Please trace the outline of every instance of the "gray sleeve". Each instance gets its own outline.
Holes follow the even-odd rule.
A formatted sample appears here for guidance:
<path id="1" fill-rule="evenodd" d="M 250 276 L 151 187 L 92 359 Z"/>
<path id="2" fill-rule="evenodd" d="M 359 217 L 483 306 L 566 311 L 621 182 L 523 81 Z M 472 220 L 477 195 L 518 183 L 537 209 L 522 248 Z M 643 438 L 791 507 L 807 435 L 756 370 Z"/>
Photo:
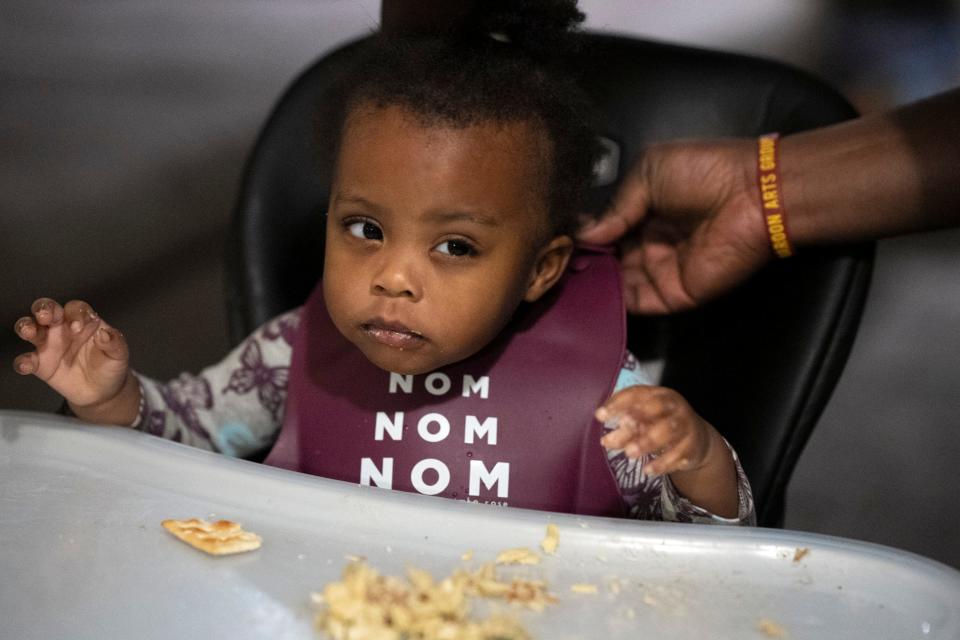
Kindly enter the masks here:
<path id="1" fill-rule="evenodd" d="M 249 457 L 265 450 L 274 442 L 283 421 L 293 337 L 301 314 L 298 309 L 277 317 L 255 331 L 219 363 L 204 369 L 197 375 L 185 373 L 165 384 L 136 373 L 140 383 L 142 404 L 133 427 L 147 433 L 236 457 Z"/>

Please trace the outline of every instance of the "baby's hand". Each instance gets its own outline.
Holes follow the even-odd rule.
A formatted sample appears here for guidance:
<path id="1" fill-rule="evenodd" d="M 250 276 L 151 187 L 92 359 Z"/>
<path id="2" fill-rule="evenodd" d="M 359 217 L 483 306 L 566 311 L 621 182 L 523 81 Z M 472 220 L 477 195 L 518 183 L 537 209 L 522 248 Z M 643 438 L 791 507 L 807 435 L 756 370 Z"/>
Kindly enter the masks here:
<path id="1" fill-rule="evenodd" d="M 16 335 L 32 344 L 37 350 L 18 356 L 14 362 L 15 371 L 24 375 L 35 375 L 64 397 L 79 416 L 86 408 L 88 414 L 95 415 L 98 407 L 108 404 L 118 396 L 128 383 L 128 346 L 122 334 L 102 320 L 86 302 L 74 300 L 63 306 L 48 298 L 40 298 L 31 305 L 32 316 L 21 317 L 15 324 Z"/>
<path id="2" fill-rule="evenodd" d="M 634 386 L 622 390 L 614 395 L 596 411 L 596 418 L 602 422 L 613 422 L 618 426 L 601 438 L 601 444 L 609 450 L 623 449 L 628 458 L 637 458 L 652 453 L 655 458 L 644 466 L 643 472 L 655 475 L 700 469 L 707 462 L 715 432 L 712 426 L 695 413 L 682 396 L 673 390 L 662 387 L 646 386 Z"/>

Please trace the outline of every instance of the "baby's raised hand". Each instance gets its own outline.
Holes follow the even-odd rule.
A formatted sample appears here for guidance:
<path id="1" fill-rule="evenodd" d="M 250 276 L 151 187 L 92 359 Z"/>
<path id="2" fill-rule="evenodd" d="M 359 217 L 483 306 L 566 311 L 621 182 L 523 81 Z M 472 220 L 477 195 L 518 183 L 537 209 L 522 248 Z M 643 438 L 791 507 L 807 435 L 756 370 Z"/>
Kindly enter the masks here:
<path id="1" fill-rule="evenodd" d="M 710 424 L 696 414 L 680 394 L 664 387 L 644 386 L 632 386 L 614 394 L 596 413 L 597 420 L 616 423 L 616 428 L 602 437 L 601 444 L 608 449 L 623 449 L 627 457 L 637 458 L 651 453 L 655 458 L 644 466 L 643 473 L 660 474 L 696 470 L 707 463 L 716 432 Z"/>
<path id="2" fill-rule="evenodd" d="M 31 305 L 31 315 L 20 318 L 15 325 L 16 334 L 34 346 L 36 350 L 19 356 L 14 361 L 14 370 L 23 375 L 35 375 L 64 397 L 77 415 L 83 418 L 96 419 L 102 408 L 115 402 L 121 394 L 131 383 L 128 365 L 129 352 L 127 342 L 120 332 L 103 321 L 86 302 L 74 300 L 62 306 L 50 298 L 39 298 Z M 121 421 L 131 412 L 126 406 Z"/>

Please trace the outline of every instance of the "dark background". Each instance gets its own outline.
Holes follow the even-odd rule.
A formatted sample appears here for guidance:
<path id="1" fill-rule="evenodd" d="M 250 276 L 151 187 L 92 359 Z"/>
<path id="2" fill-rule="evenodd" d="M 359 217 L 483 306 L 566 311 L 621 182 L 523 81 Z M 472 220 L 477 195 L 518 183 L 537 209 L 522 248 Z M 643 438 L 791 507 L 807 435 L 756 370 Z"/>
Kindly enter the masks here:
<path id="1" fill-rule="evenodd" d="M 0 23 L 0 323 L 9 328 L 0 333 L 0 409 L 54 410 L 60 401 L 37 380 L 16 376 L 9 364 L 23 348 L 11 328 L 36 297 L 84 298 L 130 338 L 134 367 L 154 377 L 165 378 L 215 362 L 228 350 L 223 291 L 224 231 L 230 215 L 244 158 L 273 102 L 296 73 L 324 51 L 378 26 L 379 1 L 199 0 L 125 1 L 5 0 Z M 960 479 L 960 231 L 881 241 L 874 283 L 859 336 L 835 395 L 802 457 L 788 496 L 786 527 L 863 539 L 910 550 L 960 567 Z M 837 2 L 789 0 L 696 1 L 581 0 L 590 27 L 769 56 L 806 68 L 836 84 L 866 113 L 960 85 L 958 2 Z"/>

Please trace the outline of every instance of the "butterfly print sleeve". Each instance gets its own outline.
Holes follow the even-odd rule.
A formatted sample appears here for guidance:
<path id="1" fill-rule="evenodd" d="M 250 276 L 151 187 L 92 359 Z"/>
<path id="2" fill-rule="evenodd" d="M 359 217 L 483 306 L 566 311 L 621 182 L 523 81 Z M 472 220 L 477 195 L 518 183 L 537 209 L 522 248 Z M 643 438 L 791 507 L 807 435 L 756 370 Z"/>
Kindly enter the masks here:
<path id="1" fill-rule="evenodd" d="M 652 458 L 645 456 L 635 459 L 627 458 L 621 449 L 607 451 L 608 461 L 616 479 L 626 506 L 629 517 L 644 520 L 659 520 L 713 524 L 755 525 L 755 511 L 750 484 L 732 447 L 726 443 L 734 460 L 738 477 L 738 493 L 739 497 L 738 514 L 736 518 L 725 518 L 718 516 L 695 504 L 680 495 L 668 476 L 650 476 L 642 473 L 641 469 Z M 614 392 L 636 385 L 653 385 L 659 383 L 653 373 L 655 367 L 640 362 L 629 352 L 625 352 L 621 369 Z"/>
<path id="2" fill-rule="evenodd" d="M 185 373 L 164 384 L 137 373 L 143 401 L 134 428 L 165 438 L 237 457 L 253 457 L 266 451 L 274 443 L 282 424 L 293 338 L 300 314 L 299 308 L 273 319 L 254 332 L 219 363 L 204 369 L 197 375 Z"/>

